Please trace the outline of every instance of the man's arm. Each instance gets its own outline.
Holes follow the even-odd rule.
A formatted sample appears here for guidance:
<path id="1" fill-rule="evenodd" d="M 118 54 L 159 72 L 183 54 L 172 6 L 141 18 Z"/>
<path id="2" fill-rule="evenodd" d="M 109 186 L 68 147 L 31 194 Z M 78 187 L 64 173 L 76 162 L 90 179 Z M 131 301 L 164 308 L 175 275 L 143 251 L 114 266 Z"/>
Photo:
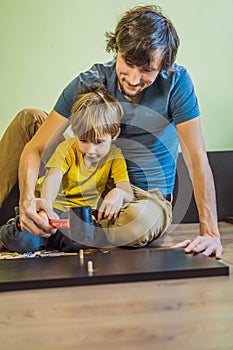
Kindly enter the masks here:
<path id="1" fill-rule="evenodd" d="M 20 220 L 22 229 L 32 233 L 37 236 L 49 237 L 51 234 L 56 232 L 56 230 L 52 229 L 50 225 L 45 222 L 38 214 L 42 210 L 47 213 L 48 218 L 56 218 L 55 214 L 47 203 L 47 201 L 42 198 L 35 198 L 34 194 L 35 186 L 38 176 L 41 158 L 48 144 L 51 147 L 54 142 L 54 145 L 58 137 L 53 137 L 55 133 L 56 136 L 61 135 L 66 129 L 68 124 L 67 119 L 62 116 L 53 110 L 46 119 L 45 121 L 31 140 L 25 147 L 20 159 L 19 172 L 20 200 Z"/>
<path id="2" fill-rule="evenodd" d="M 180 142 L 181 150 L 191 178 L 193 186 L 195 199 L 198 211 L 200 224 L 200 236 L 196 237 L 193 241 L 184 241 L 174 247 L 186 247 L 185 252 L 203 252 L 203 254 L 208 255 L 215 254 L 216 258 L 221 258 L 222 248 L 217 220 L 216 199 L 214 182 L 212 172 L 208 160 L 201 128 L 200 117 L 199 117 L 177 125 L 177 130 Z"/>

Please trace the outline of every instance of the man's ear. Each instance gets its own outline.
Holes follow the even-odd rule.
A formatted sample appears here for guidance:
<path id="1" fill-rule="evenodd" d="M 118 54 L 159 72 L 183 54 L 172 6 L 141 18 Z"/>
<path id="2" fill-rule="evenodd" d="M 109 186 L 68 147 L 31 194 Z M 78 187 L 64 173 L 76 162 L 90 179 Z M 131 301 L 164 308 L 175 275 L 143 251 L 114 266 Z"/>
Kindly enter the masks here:
<path id="1" fill-rule="evenodd" d="M 113 140 L 115 140 L 119 135 L 121 131 L 121 130 L 120 126 L 119 129 L 117 133 L 112 139 Z"/>

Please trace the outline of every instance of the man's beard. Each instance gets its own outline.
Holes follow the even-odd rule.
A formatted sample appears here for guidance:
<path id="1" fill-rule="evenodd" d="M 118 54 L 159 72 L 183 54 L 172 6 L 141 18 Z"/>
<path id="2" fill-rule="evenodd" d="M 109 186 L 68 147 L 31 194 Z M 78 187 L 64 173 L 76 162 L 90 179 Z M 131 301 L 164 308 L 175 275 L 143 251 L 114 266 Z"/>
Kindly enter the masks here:
<path id="1" fill-rule="evenodd" d="M 121 85 L 120 81 L 118 81 L 118 86 L 123 95 L 131 98 L 141 95 L 143 91 L 143 88 L 139 88 L 135 93 L 131 94 L 127 93 L 124 88 L 122 84 Z"/>

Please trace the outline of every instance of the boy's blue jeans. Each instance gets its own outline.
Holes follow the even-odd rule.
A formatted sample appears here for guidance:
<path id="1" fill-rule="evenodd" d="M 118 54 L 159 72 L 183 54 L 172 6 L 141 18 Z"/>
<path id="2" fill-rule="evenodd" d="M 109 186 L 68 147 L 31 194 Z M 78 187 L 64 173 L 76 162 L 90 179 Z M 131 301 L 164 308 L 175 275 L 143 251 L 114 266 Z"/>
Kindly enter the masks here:
<path id="1" fill-rule="evenodd" d="M 59 230 L 53 235 L 49 238 L 37 237 L 28 232 L 24 231 L 19 231 L 16 227 L 14 223 L 4 224 L 0 229 L 0 240 L 7 249 L 9 251 L 20 253 L 22 254 L 28 252 L 34 252 L 45 249 L 48 250 L 57 250 L 65 252 L 79 251 L 80 248 L 83 248 L 79 243 L 74 241 L 67 237 L 61 232 Z"/>
<path id="2" fill-rule="evenodd" d="M 19 231 L 16 227 L 14 222 L 12 222 L 2 226 L 0 229 L 0 239 L 4 246 L 10 251 L 19 253 L 32 252 L 38 251 L 46 248 L 47 243 L 45 238 L 41 237 L 37 237 L 25 231 Z"/>
<path id="3" fill-rule="evenodd" d="M 68 237 L 65 236 L 62 232 L 58 230 L 55 234 L 51 235 L 50 238 L 37 237 L 30 233 L 26 231 L 22 231 L 17 229 L 14 219 L 9 223 L 1 226 L 0 231 L 0 240 L 6 248 L 10 251 L 20 253 L 33 252 L 45 249 L 54 250 L 60 250 L 66 252 L 74 251 L 78 251 L 82 247 L 79 243 L 74 241 Z M 55 210 L 62 218 L 62 212 Z"/>
<path id="4" fill-rule="evenodd" d="M 19 219 L 18 207 L 15 208 L 16 213 L 16 217 L 6 224 L 0 227 L 0 240 L 7 249 L 7 250 L 19 253 L 34 252 L 41 250 L 57 250 L 65 252 L 76 252 L 81 249 L 90 248 L 103 248 L 108 244 L 105 233 L 101 226 L 93 221 L 90 225 L 92 227 L 84 234 L 82 223 L 77 221 L 75 224 L 74 232 L 68 230 L 65 234 L 58 229 L 55 234 L 52 234 L 49 238 L 37 237 L 26 231 L 22 231 L 17 228 Z M 69 217 L 72 223 L 72 218 L 70 218 L 70 212 L 63 212 L 57 209 L 53 209 L 61 219 L 66 219 Z M 80 241 L 73 240 L 78 238 Z"/>

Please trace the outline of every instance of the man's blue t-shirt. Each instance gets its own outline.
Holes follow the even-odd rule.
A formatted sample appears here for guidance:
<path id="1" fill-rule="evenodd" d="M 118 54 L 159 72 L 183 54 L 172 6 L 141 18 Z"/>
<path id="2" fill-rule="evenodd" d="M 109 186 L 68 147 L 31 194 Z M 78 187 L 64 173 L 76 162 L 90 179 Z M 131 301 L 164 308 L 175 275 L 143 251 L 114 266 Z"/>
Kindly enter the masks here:
<path id="1" fill-rule="evenodd" d="M 139 105 L 136 105 L 128 101 L 117 87 L 117 79 L 114 60 L 103 64 L 96 64 L 89 70 L 78 75 L 74 80 L 69 83 L 60 96 L 54 108 L 61 115 L 68 118 L 78 90 L 87 85 L 95 83 L 103 84 L 108 90 L 121 104 L 124 110 L 124 114 L 121 124 L 121 133 L 119 137 L 115 142 L 121 148 L 126 160 L 131 183 L 143 189 L 148 190 L 158 188 L 163 195 L 171 194 L 174 186 L 179 143 L 176 130 L 175 125 L 194 118 L 200 115 L 197 98 L 194 91 L 194 87 L 191 79 L 187 71 L 184 67 L 174 64 L 172 71 L 169 72 L 161 71 L 153 84 L 146 89 Z"/>

